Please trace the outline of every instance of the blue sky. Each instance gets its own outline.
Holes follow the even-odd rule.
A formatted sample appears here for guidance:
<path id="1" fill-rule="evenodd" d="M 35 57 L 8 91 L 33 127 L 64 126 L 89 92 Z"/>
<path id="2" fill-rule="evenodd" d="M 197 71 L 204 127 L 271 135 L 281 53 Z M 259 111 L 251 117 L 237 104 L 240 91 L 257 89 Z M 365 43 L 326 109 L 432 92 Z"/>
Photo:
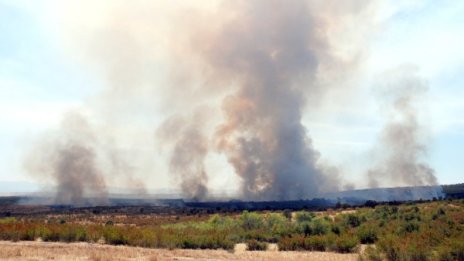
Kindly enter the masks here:
<path id="1" fill-rule="evenodd" d="M 0 155 L 0 180 L 29 180 L 28 176 L 23 175 L 21 159 L 24 147 L 29 142 L 31 137 L 57 124 L 62 114 L 93 93 L 95 89 L 94 82 L 82 67 L 68 59 L 58 45 L 56 37 L 47 33 L 40 25 L 40 17 L 38 17 L 28 9 L 17 5 L 10 1 L 0 2 L 0 86 L 1 90 L 0 103 Z"/>
<path id="2" fill-rule="evenodd" d="M 362 173 L 367 167 L 368 156 L 375 144 L 384 120 L 378 117 L 378 107 L 371 89 L 376 77 L 384 71 L 405 63 L 417 66 L 420 76 L 427 81 L 429 87 L 423 106 L 425 110 L 420 119 L 427 128 L 429 149 L 425 160 L 434 168 L 440 183 L 464 183 L 462 152 L 464 141 L 464 43 L 464 3 L 460 1 L 405 1 L 400 3 L 384 1 L 377 19 L 380 25 L 368 42 L 364 74 L 351 84 L 360 86 L 357 91 L 369 100 L 346 100 L 322 107 L 319 115 L 304 116 L 304 121 L 313 140 L 315 148 L 320 151 L 324 161 L 344 168 L 343 174 L 355 180 L 363 180 Z M 88 36 L 102 26 L 98 14 L 112 3 L 103 1 L 96 6 L 85 0 L 82 9 L 91 8 L 88 20 L 85 15 L 80 16 L 69 11 L 58 14 L 59 8 L 67 6 L 54 1 L 0 1 L 0 181 L 18 181 L 43 182 L 32 178 L 24 171 L 22 160 L 24 152 L 33 141 L 45 131 L 57 128 L 64 113 L 74 108 L 83 106 L 99 95 L 108 85 L 107 79 L 99 71 L 106 71 L 98 61 L 89 60 L 85 42 L 75 41 L 72 35 L 88 31 Z M 166 175 L 162 176 L 152 187 L 170 187 Z M 209 160 L 214 168 L 221 168 L 220 157 L 216 155 Z M 223 177 L 210 179 L 214 182 L 223 182 Z M 158 66 L 159 71 L 154 73 L 163 74 L 163 66 Z M 160 167 L 160 172 L 166 172 L 166 167 Z M 349 108 L 340 110 L 340 105 Z"/>

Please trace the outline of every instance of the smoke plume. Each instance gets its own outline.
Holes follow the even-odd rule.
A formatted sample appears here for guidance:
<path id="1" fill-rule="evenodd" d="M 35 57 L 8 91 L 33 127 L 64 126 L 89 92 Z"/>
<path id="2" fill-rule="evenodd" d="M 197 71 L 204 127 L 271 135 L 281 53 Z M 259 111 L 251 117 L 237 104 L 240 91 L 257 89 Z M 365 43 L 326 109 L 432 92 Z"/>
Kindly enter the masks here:
<path id="1" fill-rule="evenodd" d="M 327 36 L 332 12 L 318 17 L 321 7 L 313 2 L 299 1 L 239 1 L 224 7 L 233 11 L 229 19 L 214 30 L 205 30 L 195 34 L 199 37 L 196 52 L 200 51 L 199 56 L 207 65 L 215 80 L 215 86 L 228 87 L 229 93 L 222 101 L 222 108 L 224 121 L 218 125 L 214 137 L 217 150 L 225 155 L 241 179 L 243 196 L 248 199 L 275 199 L 282 200 L 308 198 L 317 195 L 324 184 L 332 184 L 332 189 L 337 189 L 339 184 L 330 181 L 336 179 L 336 171 L 327 168 L 318 163 L 319 153 L 314 149 L 307 130 L 302 123 L 302 116 L 309 94 L 318 97 L 323 90 L 319 82 L 330 66 L 338 66 L 342 70 L 343 61 L 334 55 L 334 50 Z"/>
<path id="2" fill-rule="evenodd" d="M 197 117 L 193 117 L 190 122 L 180 117 L 171 117 L 163 124 L 157 132 L 157 137 L 164 140 L 162 142 L 170 144 L 170 153 L 169 170 L 179 184 L 184 197 L 190 199 L 201 200 L 205 198 L 208 192 L 207 185 L 208 177 L 205 168 L 204 161 L 208 151 L 208 142 L 202 131 L 200 118 L 198 114 Z"/>
<path id="3" fill-rule="evenodd" d="M 426 163 L 420 160 L 427 154 L 427 145 L 423 140 L 424 126 L 419 124 L 416 103 L 423 97 L 427 90 L 427 86 L 424 80 L 417 76 L 417 69 L 406 66 L 403 66 L 391 72 L 384 78 L 383 89 L 384 97 L 388 98 L 388 109 L 390 112 L 390 116 L 382 132 L 380 143 L 384 156 L 378 165 L 368 171 L 369 183 L 370 187 L 376 187 L 386 184 L 396 186 L 403 186 L 407 185 L 412 186 L 437 185 L 437 180 L 434 174 L 434 170 Z"/>
<path id="4" fill-rule="evenodd" d="M 55 204 L 62 204 L 79 206 L 108 204 L 106 184 L 103 174 L 97 164 L 96 140 L 88 123 L 83 116 L 74 112 L 67 114 L 63 122 L 59 133 L 52 133 L 42 140 L 30 154 L 26 166 L 33 175 L 38 175 L 42 179 L 53 179 L 56 183 L 56 187 Z"/>
<path id="5" fill-rule="evenodd" d="M 106 195 L 105 181 L 113 181 L 116 175 L 101 170 L 109 170 L 102 159 L 109 158 L 107 165 L 118 168 L 131 160 L 113 157 L 112 149 L 102 145 L 102 136 L 115 132 L 114 138 L 124 140 L 130 154 L 147 157 L 152 154 L 135 149 L 148 144 L 168 148 L 169 154 L 163 160 L 172 181 L 181 188 L 185 197 L 201 200 L 208 196 L 208 175 L 221 175 L 221 173 L 207 173 L 206 158 L 211 154 L 216 153 L 224 156 L 240 180 L 240 196 L 246 199 L 267 200 L 288 200 L 314 197 L 324 190 L 337 190 L 340 186 L 338 170 L 322 162 L 302 119 L 304 113 L 313 113 L 329 90 L 335 88 L 355 70 L 362 56 L 364 36 L 372 25 L 371 17 L 375 1 L 314 1 L 244 0 L 209 3 L 207 10 L 197 10 L 193 1 L 179 8 L 179 3 L 173 3 L 175 11 L 162 8 L 165 1 L 139 4 L 120 4 L 104 9 L 108 16 L 97 15 L 98 26 L 85 37 L 86 24 L 68 32 L 79 32 L 81 37 L 75 40 L 91 39 L 77 46 L 87 46 L 93 65 L 100 65 L 108 86 L 85 107 L 92 112 L 92 120 L 104 126 L 86 136 L 80 126 L 64 124 L 57 142 L 44 149 L 51 152 L 51 169 L 44 172 L 58 184 L 59 198 L 69 202 L 79 202 L 85 194 Z M 157 176 L 159 164 L 154 167 L 139 166 L 137 170 L 144 175 Z M 126 141 L 143 139 L 141 128 L 152 134 L 155 129 L 157 140 Z M 134 169 L 128 168 L 122 175 L 132 176 Z M 204 113 L 206 107 L 213 112 Z M 94 9 L 83 6 L 81 10 Z"/>

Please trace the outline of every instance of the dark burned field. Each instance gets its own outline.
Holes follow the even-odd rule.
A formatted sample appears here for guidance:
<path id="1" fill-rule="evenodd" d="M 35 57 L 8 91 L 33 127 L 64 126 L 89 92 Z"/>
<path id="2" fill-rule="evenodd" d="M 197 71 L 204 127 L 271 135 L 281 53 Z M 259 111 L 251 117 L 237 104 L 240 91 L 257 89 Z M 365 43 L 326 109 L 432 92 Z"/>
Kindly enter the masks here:
<path id="1" fill-rule="evenodd" d="M 353 207 L 345 205 L 317 210 L 269 210 L 249 211 L 240 209 L 156 206 L 119 206 L 74 208 L 63 206 L 32 206 L 8 204 L 6 198 L 0 209 L 0 240 L 20 243 L 0 243 L 0 258 L 27 259 L 28 253 L 53 257 L 46 254 L 48 250 L 64 254 L 55 258 L 70 259 L 66 252 L 84 255 L 80 260 L 101 259 L 106 251 L 121 252 L 121 260 L 139 259 L 170 260 L 182 257 L 201 259 L 208 257 L 221 260 L 234 259 L 269 259 L 273 256 L 278 259 L 342 260 L 464 260 L 464 201 L 459 199 L 377 204 L 369 203 L 363 206 Z M 268 249 L 279 250 L 270 256 Z M 123 251 L 132 253 L 124 259 Z M 82 251 L 66 250 L 68 248 Z M 321 259 L 315 255 L 322 255 Z"/>

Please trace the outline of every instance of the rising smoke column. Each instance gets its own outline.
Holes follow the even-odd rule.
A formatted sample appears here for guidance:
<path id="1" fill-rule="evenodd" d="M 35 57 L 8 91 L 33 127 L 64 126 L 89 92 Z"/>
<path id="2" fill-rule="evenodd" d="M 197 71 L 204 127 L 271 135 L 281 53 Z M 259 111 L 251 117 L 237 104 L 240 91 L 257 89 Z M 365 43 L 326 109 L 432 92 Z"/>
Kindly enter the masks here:
<path id="1" fill-rule="evenodd" d="M 205 158 L 208 152 L 208 141 L 202 131 L 200 114 L 196 114 L 190 121 L 179 116 L 174 116 L 167 119 L 157 131 L 157 135 L 158 139 L 162 139 L 164 143 L 169 145 L 170 152 L 169 169 L 170 174 L 174 176 L 174 181 L 179 184 L 182 191 L 183 196 L 189 199 L 202 200 L 208 195 L 207 183 L 208 179 L 204 163 Z"/>
<path id="2" fill-rule="evenodd" d="M 216 149 L 227 156 L 228 160 L 242 180 L 242 188 L 243 196 L 248 199 L 275 199 L 282 200 L 308 198 L 319 194 L 319 186 L 329 181 L 323 168 L 318 163 L 319 153 L 312 147 L 312 143 L 302 122 L 303 109 L 306 104 L 306 95 L 319 92 L 316 82 L 322 64 L 332 59 L 330 47 L 325 34 L 325 20 L 316 16 L 318 11 L 311 2 L 299 1 L 239 1 L 223 7 L 233 10 L 231 18 L 215 30 L 200 33 L 201 41 L 201 57 L 210 67 L 219 85 L 235 87 L 223 100 L 222 107 L 225 121 L 218 126 L 215 135 Z"/>
<path id="3" fill-rule="evenodd" d="M 55 165 L 53 175 L 57 182 L 57 186 L 56 203 L 61 204 L 70 204 L 80 206 L 86 204 L 84 201 L 84 196 L 96 197 L 96 204 L 106 203 L 107 192 L 105 186 L 105 181 L 98 171 L 95 166 L 95 154 L 91 148 L 76 144 L 70 144 L 64 148 L 60 148 L 57 152 L 57 161 L 53 163 Z"/>
<path id="4" fill-rule="evenodd" d="M 379 164 L 368 171 L 369 185 L 375 187 L 386 184 L 396 186 L 412 186 L 437 185 L 437 180 L 434 174 L 434 170 L 425 162 L 421 162 L 421 158 L 427 154 L 427 146 L 422 137 L 425 126 L 419 125 L 416 103 L 427 92 L 427 86 L 424 80 L 417 76 L 417 69 L 409 66 L 402 66 L 390 72 L 381 84 L 383 96 L 388 100 L 387 105 L 390 112 L 390 116 L 382 131 L 380 142 L 380 146 L 383 156 Z"/>
<path id="5" fill-rule="evenodd" d="M 210 154 L 219 152 L 224 155 L 242 181 L 242 197 L 249 199 L 290 199 L 307 198 L 317 195 L 322 187 L 337 189 L 339 184 L 337 172 L 322 165 L 302 122 L 302 116 L 317 106 L 306 99 L 310 96 L 314 100 L 320 100 L 327 86 L 320 83 L 328 79 L 342 79 L 356 64 L 357 51 L 339 44 L 350 37 L 338 37 L 355 25 L 355 35 L 366 25 L 370 26 L 370 1 L 296 1 L 258 0 L 254 1 L 217 1 L 207 9 L 202 9 L 203 1 L 173 1 L 173 10 L 162 11 L 166 1 L 154 1 L 139 3 L 105 3 L 100 10 L 92 3 L 75 2 L 71 10 L 75 20 L 83 20 L 81 25 L 65 32 L 79 32 L 79 37 L 74 38 L 77 48 L 89 48 L 90 65 L 103 67 L 93 71 L 104 72 L 108 86 L 93 99 L 93 104 L 84 104 L 92 113 L 92 120 L 108 127 L 94 131 L 98 141 L 111 130 L 137 129 L 133 132 L 117 132 L 114 137 L 127 147 L 126 154 L 111 155 L 111 150 L 106 152 L 116 168 L 129 165 L 129 173 L 133 169 L 132 160 L 121 159 L 119 155 L 137 155 L 132 158 L 149 158 L 152 151 L 140 152 L 137 148 L 153 142 L 138 134 L 145 130 L 152 136 L 153 129 L 168 129 L 170 134 L 153 147 L 168 145 L 170 153 L 165 161 L 169 174 L 183 190 L 184 196 L 201 199 L 207 195 L 207 177 L 205 160 Z M 219 116 L 199 122 L 189 113 L 204 105 L 210 106 Z M 88 148 L 100 157 L 94 160 L 100 165 L 101 148 L 93 142 L 79 140 L 73 143 Z M 158 178 L 159 168 L 150 168 L 141 163 L 138 172 Z M 97 10 L 96 15 L 89 23 L 77 10 L 86 11 Z M 170 117 L 175 114 L 184 115 L 175 129 L 170 128 Z M 108 181 L 115 180 L 115 172 L 95 167 L 95 173 L 109 173 Z M 97 23 L 95 30 L 86 32 L 94 19 Z M 164 72 L 169 80 L 158 80 Z M 81 157 L 69 156 L 72 160 L 80 161 Z M 151 161 L 163 161 L 164 156 Z M 339 51 L 333 44 L 343 47 Z"/>
<path id="6" fill-rule="evenodd" d="M 43 180 L 53 180 L 56 186 L 55 203 L 78 206 L 108 204 L 106 184 L 104 177 L 97 163 L 96 141 L 89 124 L 83 116 L 78 113 L 71 112 L 65 115 L 60 131 L 49 135 L 33 148 L 26 162 L 26 166 L 31 174 L 39 177 Z"/>

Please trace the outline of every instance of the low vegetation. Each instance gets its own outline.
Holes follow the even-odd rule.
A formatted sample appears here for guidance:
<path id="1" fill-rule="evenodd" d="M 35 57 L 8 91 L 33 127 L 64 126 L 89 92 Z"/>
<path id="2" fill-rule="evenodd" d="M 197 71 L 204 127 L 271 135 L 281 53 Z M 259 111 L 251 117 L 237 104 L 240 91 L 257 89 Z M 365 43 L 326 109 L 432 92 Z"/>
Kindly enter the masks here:
<path id="1" fill-rule="evenodd" d="M 401 205 L 379 205 L 351 210 L 330 210 L 323 212 L 245 212 L 238 214 L 196 216 L 187 218 L 178 216 L 165 218 L 163 222 L 157 221 L 149 222 L 153 216 L 140 215 L 138 222 L 135 217 L 109 216 L 92 217 L 93 222 L 86 222 L 78 216 L 61 216 L 11 217 L 0 219 L 0 240 L 18 241 L 23 240 L 35 240 L 69 242 L 103 242 L 114 245 L 138 246 L 151 248 L 224 249 L 233 249 L 236 243 L 247 243 L 247 250 L 266 250 L 269 243 L 275 243 L 281 251 L 330 251 L 342 253 L 357 252 L 361 244 L 367 245 L 360 256 L 360 260 L 389 260 L 393 261 L 436 260 L 464 260 L 464 200 L 449 200 Z"/>

